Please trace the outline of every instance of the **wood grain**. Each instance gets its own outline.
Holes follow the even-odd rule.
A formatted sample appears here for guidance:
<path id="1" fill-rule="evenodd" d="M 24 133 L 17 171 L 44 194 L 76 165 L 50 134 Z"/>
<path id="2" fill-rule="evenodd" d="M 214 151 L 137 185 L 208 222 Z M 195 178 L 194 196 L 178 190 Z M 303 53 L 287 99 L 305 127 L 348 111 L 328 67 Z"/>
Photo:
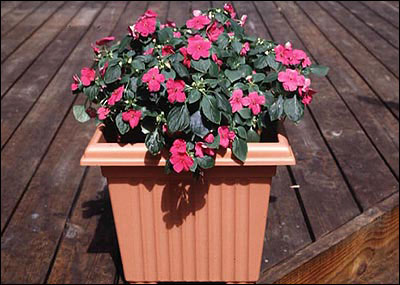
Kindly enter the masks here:
<path id="1" fill-rule="evenodd" d="M 17 8 L 23 2 L 19 1 L 1 1 L 1 17 Z"/>
<path id="2" fill-rule="evenodd" d="M 36 9 L 41 6 L 44 2 L 45 1 L 25 1 L 19 5 L 14 9 L 5 15 L 1 17 L 1 34 L 2 38 L 5 35 L 12 29 L 22 20 Z"/>
<path id="3" fill-rule="evenodd" d="M 337 284 L 357 283 L 357 281 L 366 281 L 371 282 L 371 280 L 365 280 L 364 274 L 369 273 L 368 268 L 370 264 L 374 265 L 386 259 L 388 254 L 392 253 L 398 248 L 399 236 L 399 195 L 397 193 L 366 211 L 361 215 L 297 253 L 294 257 L 288 259 L 265 272 L 259 283 L 264 284 L 276 283 L 281 284 L 318 284 L 322 283 Z"/>
<path id="4" fill-rule="evenodd" d="M 398 9 L 394 9 L 389 5 L 388 5 L 382 1 L 362 1 L 363 4 L 367 6 L 381 17 L 394 26 L 398 28 L 399 28 L 399 11 Z"/>

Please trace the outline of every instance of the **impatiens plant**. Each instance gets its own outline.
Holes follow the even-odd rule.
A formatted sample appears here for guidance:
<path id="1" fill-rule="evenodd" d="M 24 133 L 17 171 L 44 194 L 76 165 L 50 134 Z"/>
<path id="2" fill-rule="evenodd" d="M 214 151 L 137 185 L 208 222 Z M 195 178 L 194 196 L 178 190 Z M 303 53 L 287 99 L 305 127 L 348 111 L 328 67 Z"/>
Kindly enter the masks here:
<path id="1" fill-rule="evenodd" d="M 240 161 L 245 161 L 247 154 L 247 142 L 259 142 L 261 133 L 275 122 L 287 118 L 296 123 L 303 117 L 305 106 L 310 104 L 315 93 L 311 86 L 310 73 L 325 76 L 329 69 L 325 67 L 313 65 L 304 51 L 293 48 L 290 42 L 283 45 L 245 34 L 243 27 L 248 16 L 237 17 L 232 5 L 226 3 L 223 9 L 215 8 L 204 11 L 196 10 L 183 28 L 170 21 L 162 25 L 154 12 L 149 10 L 128 28 L 128 33 L 114 45 L 115 37 L 106 37 L 97 41 L 92 46 L 95 56 L 94 68 L 84 67 L 79 76 L 74 74 L 71 89 L 74 94 L 82 93 L 87 97 L 85 104 L 74 106 L 73 113 L 78 121 L 84 122 L 92 118 L 103 124 L 106 139 L 115 142 L 133 142 L 144 141 L 150 153 L 156 156 L 162 152 L 168 159 L 166 170 L 175 172 L 190 171 L 199 174 L 202 170 L 214 167 L 215 155 L 219 149 L 232 148 L 233 155 Z"/>

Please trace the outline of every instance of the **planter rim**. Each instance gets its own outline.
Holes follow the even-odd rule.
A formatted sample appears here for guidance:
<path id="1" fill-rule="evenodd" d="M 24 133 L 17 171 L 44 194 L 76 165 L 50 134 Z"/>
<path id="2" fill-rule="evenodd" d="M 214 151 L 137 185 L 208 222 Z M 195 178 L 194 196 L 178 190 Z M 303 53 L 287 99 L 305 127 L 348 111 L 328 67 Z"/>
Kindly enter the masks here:
<path id="1" fill-rule="evenodd" d="M 155 157 L 149 153 L 144 143 L 125 144 L 115 143 L 107 143 L 102 135 L 101 125 L 97 127 L 93 136 L 85 150 L 80 162 L 81 166 L 164 166 L 169 153 L 165 152 Z M 278 131 L 278 142 L 274 143 L 248 143 L 248 154 L 245 163 L 232 158 L 232 152 L 229 148 L 225 151 L 218 151 L 216 157 L 215 166 L 261 166 L 284 165 L 295 165 L 296 163 L 294 155 L 285 133 L 283 125 L 281 124 Z"/>

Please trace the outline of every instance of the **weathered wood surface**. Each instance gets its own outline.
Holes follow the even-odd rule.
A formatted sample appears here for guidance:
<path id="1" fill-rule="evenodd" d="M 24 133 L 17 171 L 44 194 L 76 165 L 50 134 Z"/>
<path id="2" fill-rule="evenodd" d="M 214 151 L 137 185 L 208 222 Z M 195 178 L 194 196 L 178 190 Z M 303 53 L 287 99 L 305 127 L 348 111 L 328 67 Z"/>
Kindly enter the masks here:
<path id="1" fill-rule="evenodd" d="M 318 92 L 303 121 L 297 126 L 286 123 L 286 128 L 297 159 L 296 167 L 280 167 L 273 182 L 262 264 L 261 282 L 329 281 L 334 282 L 388 283 L 398 280 L 398 272 L 392 263 L 383 263 L 383 257 L 398 258 L 398 236 L 392 234 L 398 225 L 399 127 L 398 118 L 398 22 L 398 2 L 388 1 L 369 3 L 351 1 L 320 3 L 234 1 L 233 5 L 240 14 L 249 14 L 246 30 L 253 34 L 280 42 L 293 41 L 295 47 L 305 49 L 317 62 L 332 67 L 328 78 L 313 81 Z M 71 95 L 69 89 L 71 75 L 85 65 L 90 65 L 92 54 L 90 43 L 103 36 L 113 35 L 120 39 L 139 15 L 149 8 L 157 12 L 162 21 L 169 19 L 183 25 L 194 9 L 223 6 L 224 1 L 144 1 L 76 2 L 37 2 L 1 1 L 2 28 L 1 127 L 2 163 L 1 212 L 2 240 L 1 283 L 22 283 L 107 284 L 124 282 L 105 182 L 98 168 L 79 167 L 79 158 L 94 129 L 94 124 L 82 125 L 74 121 L 71 110 L 72 103 L 84 100 Z"/>

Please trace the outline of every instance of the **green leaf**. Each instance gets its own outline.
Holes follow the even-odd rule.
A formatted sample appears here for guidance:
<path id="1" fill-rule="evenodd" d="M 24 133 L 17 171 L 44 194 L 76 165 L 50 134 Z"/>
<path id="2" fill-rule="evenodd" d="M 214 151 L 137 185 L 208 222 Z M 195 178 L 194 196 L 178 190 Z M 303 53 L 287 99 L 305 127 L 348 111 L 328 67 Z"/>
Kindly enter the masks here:
<path id="1" fill-rule="evenodd" d="M 202 99 L 200 104 L 202 112 L 205 116 L 207 119 L 216 124 L 220 124 L 221 118 L 221 114 L 219 110 L 218 109 L 217 101 L 215 97 L 210 95 L 204 95 Z"/>
<path id="2" fill-rule="evenodd" d="M 147 148 L 151 154 L 156 155 L 161 151 L 165 144 L 164 137 L 160 134 L 158 129 L 157 129 L 153 132 L 151 132 L 147 134 L 145 140 L 145 144 Z"/>
<path id="3" fill-rule="evenodd" d="M 188 100 L 189 104 L 191 104 L 197 102 L 201 97 L 201 93 L 196 89 L 192 89 L 189 93 Z"/>
<path id="4" fill-rule="evenodd" d="M 208 59 L 201 59 L 197 61 L 193 60 L 191 62 L 191 67 L 192 67 L 198 71 L 203 73 L 207 73 L 208 70 L 211 64 L 211 61 Z"/>
<path id="5" fill-rule="evenodd" d="M 232 108 L 228 100 L 225 96 L 221 95 L 222 94 L 215 93 L 215 96 L 217 100 L 217 105 L 219 109 L 227 113 L 232 113 Z"/>
<path id="6" fill-rule="evenodd" d="M 86 122 L 90 120 L 90 117 L 86 112 L 85 106 L 81 105 L 74 105 L 73 108 L 73 114 L 76 120 L 82 123 Z"/>
<path id="7" fill-rule="evenodd" d="M 238 54 L 240 54 L 240 52 L 242 48 L 243 44 L 242 46 L 242 43 L 236 40 L 232 42 L 232 47 L 234 51 Z"/>
<path id="8" fill-rule="evenodd" d="M 121 75 L 121 67 L 118 65 L 114 65 L 112 66 L 107 68 L 107 70 L 105 74 L 104 80 L 106 84 L 109 84 L 114 82 L 118 80 L 118 79 Z"/>
<path id="9" fill-rule="evenodd" d="M 260 137 L 256 131 L 252 128 L 250 128 L 247 133 L 247 142 L 260 142 Z"/>
<path id="10" fill-rule="evenodd" d="M 219 69 L 217 64 L 213 62 L 212 61 L 209 69 L 209 75 L 214 78 L 218 78 L 219 74 Z"/>
<path id="11" fill-rule="evenodd" d="M 265 98 L 265 103 L 264 105 L 266 106 L 270 106 L 274 103 L 275 97 L 272 93 L 273 92 L 267 91 L 265 92 L 261 92 L 262 94 Z"/>
<path id="12" fill-rule="evenodd" d="M 116 124 L 119 131 L 122 136 L 130 130 L 130 128 L 129 124 L 123 121 L 122 116 L 122 112 L 116 116 Z"/>
<path id="13" fill-rule="evenodd" d="M 173 32 L 171 28 L 168 27 L 161 30 L 157 31 L 157 38 L 160 43 L 166 43 L 168 40 L 173 39 Z"/>
<path id="14" fill-rule="evenodd" d="M 164 75 L 166 80 L 171 79 L 169 78 L 175 79 L 176 75 L 175 71 L 172 69 L 168 71 L 165 69 L 164 68 L 161 72 L 161 74 L 163 74 Z"/>
<path id="15" fill-rule="evenodd" d="M 137 90 L 137 86 L 138 78 L 132 77 L 130 80 L 129 88 L 133 91 L 131 92 L 136 92 Z"/>
<path id="16" fill-rule="evenodd" d="M 310 71 L 314 74 L 318 76 L 320 76 L 322 77 L 327 75 L 329 71 L 329 67 L 324 66 L 320 65 L 313 65 L 310 67 Z"/>
<path id="17" fill-rule="evenodd" d="M 250 109 L 248 108 L 244 108 L 239 111 L 238 112 L 241 117 L 246 120 L 251 119 L 252 117 L 252 113 Z"/>
<path id="18" fill-rule="evenodd" d="M 190 125 L 192 132 L 202 138 L 203 138 L 211 131 L 205 127 L 203 123 L 202 118 L 200 111 L 197 111 L 191 115 L 190 120 Z"/>
<path id="19" fill-rule="evenodd" d="M 87 96 L 90 101 L 91 101 L 95 100 L 97 95 L 98 95 L 99 91 L 99 89 L 97 85 L 93 85 L 91 86 L 85 87 L 83 90 L 85 95 Z"/>
<path id="20" fill-rule="evenodd" d="M 216 43 L 217 43 L 218 47 L 218 48 L 222 50 L 226 48 L 229 43 L 229 36 L 225 33 L 224 33 L 220 35 Z"/>
<path id="21" fill-rule="evenodd" d="M 265 83 L 269 83 L 274 81 L 277 80 L 278 76 L 278 73 L 276 72 L 272 72 L 270 73 L 266 76 L 266 77 L 263 82 Z"/>
<path id="22" fill-rule="evenodd" d="M 225 70 L 225 72 L 224 72 L 226 76 L 232 83 L 238 80 L 243 77 L 243 75 L 241 71 L 239 70 Z"/>
<path id="23" fill-rule="evenodd" d="M 118 53 L 120 53 L 124 51 L 126 47 L 131 41 L 132 37 L 131 39 L 130 35 L 128 35 L 124 37 L 121 41 L 119 45 Z"/>
<path id="24" fill-rule="evenodd" d="M 172 133 L 179 131 L 183 131 L 190 126 L 190 117 L 189 112 L 185 104 L 181 105 L 183 106 L 176 106 L 172 108 L 168 114 L 167 119 L 167 123 L 169 131 Z"/>
<path id="25" fill-rule="evenodd" d="M 242 126 L 237 127 L 237 132 L 236 132 L 239 137 L 243 139 L 247 140 L 247 133 L 244 127 Z"/>
<path id="26" fill-rule="evenodd" d="M 131 65 L 132 69 L 137 70 L 135 69 L 140 70 L 144 70 L 145 68 L 145 64 L 140 60 L 136 60 L 136 59 L 132 61 Z"/>
<path id="27" fill-rule="evenodd" d="M 172 66 L 176 72 L 177 72 L 180 77 L 185 77 L 189 76 L 189 73 L 187 69 L 183 64 L 178 61 L 176 61 L 172 63 Z"/>
<path id="28" fill-rule="evenodd" d="M 246 160 L 248 151 L 248 147 L 246 141 L 236 136 L 233 142 L 233 147 L 232 149 L 234 156 L 238 159 L 243 162 Z"/>
<path id="29" fill-rule="evenodd" d="M 294 98 L 288 98 L 284 100 L 284 111 L 286 115 L 287 115 L 289 119 L 295 122 L 297 122 L 303 117 L 304 113 L 304 109 L 303 105 L 297 98 L 297 96 L 292 97 Z"/>
<path id="30" fill-rule="evenodd" d="M 257 69 L 262 69 L 266 67 L 267 66 L 268 66 L 267 56 L 262 56 L 264 55 L 260 56 L 254 61 L 254 67 Z"/>
<path id="31" fill-rule="evenodd" d="M 209 148 L 214 149 L 218 149 L 220 144 L 220 136 L 218 135 L 214 137 L 214 141 L 211 143 L 205 143 L 205 145 Z"/>
<path id="32" fill-rule="evenodd" d="M 275 59 L 275 56 L 273 54 L 269 54 L 267 57 L 267 62 L 269 67 L 270 66 L 272 69 L 277 70 L 278 70 L 280 65 L 279 62 L 278 63 Z"/>
<path id="33" fill-rule="evenodd" d="M 196 157 L 195 159 L 197 163 L 200 167 L 204 169 L 208 169 L 214 167 L 215 163 L 215 161 L 213 157 L 206 155 L 202 156 L 204 157 Z"/>
<path id="34" fill-rule="evenodd" d="M 280 119 L 283 114 L 284 109 L 283 106 L 284 101 L 282 95 L 279 95 L 279 96 L 276 100 L 269 108 L 269 113 L 271 121 L 274 121 Z"/>
<path id="35" fill-rule="evenodd" d="M 264 75 L 266 74 L 261 73 L 257 73 L 253 75 L 252 74 L 252 78 L 254 83 L 259 82 L 264 80 L 266 76 Z"/>

